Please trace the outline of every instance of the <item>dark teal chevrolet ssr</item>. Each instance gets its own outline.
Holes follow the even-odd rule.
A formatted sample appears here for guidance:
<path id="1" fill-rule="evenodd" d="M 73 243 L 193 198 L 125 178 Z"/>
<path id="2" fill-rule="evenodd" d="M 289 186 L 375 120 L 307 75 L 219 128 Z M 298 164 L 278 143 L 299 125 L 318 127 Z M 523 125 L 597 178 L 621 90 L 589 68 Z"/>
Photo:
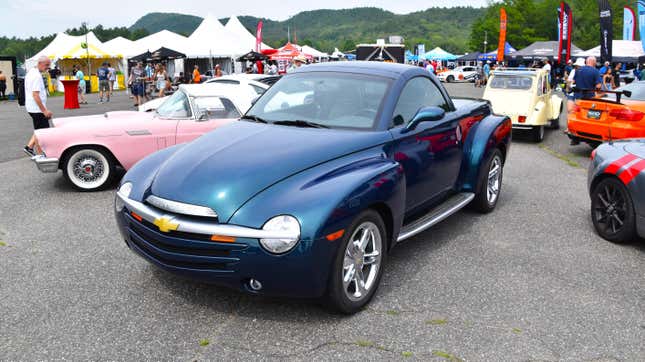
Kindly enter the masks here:
<path id="1" fill-rule="evenodd" d="M 124 176 L 116 196 L 116 219 L 127 246 L 154 265 L 173 273 L 258 294 L 315 298 L 344 313 L 354 313 L 370 301 L 378 287 L 389 250 L 398 243 L 421 232 L 468 205 L 484 213 L 493 211 L 500 196 L 504 163 L 511 143 L 511 120 L 493 114 L 487 101 L 450 98 L 436 78 L 421 68 L 394 64 L 367 62 L 338 62 L 305 66 L 283 78 L 261 96 L 241 120 L 213 131 L 190 143 L 162 150 L 140 161 Z"/>

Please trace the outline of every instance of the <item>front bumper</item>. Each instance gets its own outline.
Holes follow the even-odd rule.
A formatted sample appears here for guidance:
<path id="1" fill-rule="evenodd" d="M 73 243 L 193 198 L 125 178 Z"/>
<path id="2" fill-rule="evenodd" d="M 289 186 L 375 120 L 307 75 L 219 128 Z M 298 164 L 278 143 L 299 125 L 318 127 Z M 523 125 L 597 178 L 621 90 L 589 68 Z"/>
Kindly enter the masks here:
<path id="1" fill-rule="evenodd" d="M 335 250 L 329 242 L 300 240 L 293 249 L 284 254 L 277 255 L 267 252 L 260 244 L 259 239 L 268 236 L 267 232 L 263 230 L 228 224 L 220 224 L 215 221 L 176 215 L 169 215 L 160 209 L 123 197 L 117 193 L 117 203 L 122 201 L 122 210 L 117 207 L 116 218 L 121 234 L 129 248 L 144 259 L 163 270 L 188 278 L 256 294 L 296 297 L 319 297 L 325 292 L 328 274 Z M 163 232 L 158 225 L 161 218 L 177 226 L 175 230 Z M 216 242 L 210 240 L 211 235 L 234 236 L 236 242 Z M 248 286 L 251 279 L 259 280 L 262 284 L 262 290 L 253 290 Z"/>
<path id="2" fill-rule="evenodd" d="M 30 158 L 36 165 L 39 170 L 44 173 L 54 173 L 58 171 L 59 167 L 59 160 L 56 158 L 48 158 L 44 155 L 37 155 Z"/>

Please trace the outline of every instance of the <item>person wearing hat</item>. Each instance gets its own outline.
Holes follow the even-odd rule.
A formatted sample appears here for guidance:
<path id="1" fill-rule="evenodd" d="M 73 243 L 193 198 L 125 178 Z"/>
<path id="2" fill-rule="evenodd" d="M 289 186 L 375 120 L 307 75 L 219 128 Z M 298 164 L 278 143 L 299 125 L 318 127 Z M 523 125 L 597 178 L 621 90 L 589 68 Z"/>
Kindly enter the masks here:
<path id="1" fill-rule="evenodd" d="M 303 55 L 301 54 L 295 57 L 294 56 L 291 66 L 287 69 L 287 73 L 290 73 L 294 71 L 298 68 L 307 63 L 307 58 Z"/>
<path id="2" fill-rule="evenodd" d="M 491 61 L 489 60 L 487 60 L 485 65 L 483 67 L 484 77 L 483 81 L 483 85 L 486 85 L 490 74 L 491 66 L 490 67 Z"/>
<path id="3" fill-rule="evenodd" d="M 574 79 L 576 71 L 577 70 L 585 66 L 585 59 L 581 57 L 577 58 L 575 63 L 572 64 L 572 68 L 568 75 L 566 80 L 567 102 L 567 106 L 568 112 L 572 111 L 575 105 L 575 99 L 574 94 L 572 90 L 574 86 Z"/>

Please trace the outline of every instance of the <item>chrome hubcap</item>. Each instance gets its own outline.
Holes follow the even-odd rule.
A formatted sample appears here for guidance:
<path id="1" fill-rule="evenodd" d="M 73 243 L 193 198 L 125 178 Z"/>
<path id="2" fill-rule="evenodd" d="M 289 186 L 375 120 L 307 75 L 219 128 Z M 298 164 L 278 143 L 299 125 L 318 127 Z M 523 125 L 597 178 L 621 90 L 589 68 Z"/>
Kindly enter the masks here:
<path id="1" fill-rule="evenodd" d="M 77 159 L 73 166 L 74 174 L 78 180 L 89 183 L 94 182 L 102 176 L 104 171 L 104 166 L 102 162 L 98 159 L 92 156 L 88 155 L 83 155 Z"/>
<path id="2" fill-rule="evenodd" d="M 491 164 L 488 176 L 487 193 L 487 199 L 490 204 L 494 204 L 498 197 L 499 193 L 501 176 L 502 164 L 501 160 L 499 156 L 495 156 L 491 163 Z"/>
<path id="3" fill-rule="evenodd" d="M 347 297 L 353 301 L 358 301 L 366 297 L 374 286 L 380 268 L 382 248 L 382 240 L 380 232 L 377 226 L 371 222 L 364 222 L 356 228 L 347 245 L 344 256 L 342 277 L 344 290 Z"/>

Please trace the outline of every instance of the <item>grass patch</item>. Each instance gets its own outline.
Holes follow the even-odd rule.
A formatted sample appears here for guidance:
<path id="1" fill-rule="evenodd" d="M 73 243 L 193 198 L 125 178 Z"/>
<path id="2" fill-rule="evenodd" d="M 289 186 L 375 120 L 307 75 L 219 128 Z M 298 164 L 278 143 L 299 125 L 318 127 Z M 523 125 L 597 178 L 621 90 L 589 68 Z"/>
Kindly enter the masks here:
<path id="1" fill-rule="evenodd" d="M 206 346 L 210 344 L 210 341 L 207 339 L 202 339 L 199 341 L 199 345 L 202 346 Z"/>
<path id="2" fill-rule="evenodd" d="M 370 341 L 364 340 L 358 340 L 356 343 L 357 346 L 362 347 L 370 347 L 374 346 L 374 343 Z"/>
<path id="3" fill-rule="evenodd" d="M 59 97 L 64 96 L 64 92 L 54 91 L 49 93 L 49 97 Z"/>
<path id="4" fill-rule="evenodd" d="M 413 356 L 413 353 L 408 351 L 405 351 L 401 353 L 403 357 L 408 358 Z"/>
<path id="5" fill-rule="evenodd" d="M 4 241 L 0 241 L 0 246 L 7 246 L 7 245 Z"/>
<path id="6" fill-rule="evenodd" d="M 432 353 L 434 356 L 443 358 L 449 361 L 454 362 L 462 362 L 462 360 L 451 354 L 443 351 L 438 350 L 434 350 Z"/>
<path id="7" fill-rule="evenodd" d="M 432 319 L 434 320 L 430 320 L 426 321 L 426 324 L 433 325 L 443 325 L 447 324 L 447 320 L 443 319 Z"/>
<path id="8" fill-rule="evenodd" d="M 540 143 L 539 147 L 548 153 L 557 158 L 563 161 L 570 166 L 576 168 L 583 168 L 580 164 L 573 159 L 568 156 L 562 154 L 553 150 L 546 146 Z"/>
<path id="9" fill-rule="evenodd" d="M 512 332 L 516 334 L 521 334 L 522 332 L 522 330 L 518 328 L 512 328 Z"/>
<path id="10" fill-rule="evenodd" d="M 386 311 L 387 316 L 388 315 L 395 316 L 400 314 L 400 312 L 396 310 L 390 310 Z"/>

